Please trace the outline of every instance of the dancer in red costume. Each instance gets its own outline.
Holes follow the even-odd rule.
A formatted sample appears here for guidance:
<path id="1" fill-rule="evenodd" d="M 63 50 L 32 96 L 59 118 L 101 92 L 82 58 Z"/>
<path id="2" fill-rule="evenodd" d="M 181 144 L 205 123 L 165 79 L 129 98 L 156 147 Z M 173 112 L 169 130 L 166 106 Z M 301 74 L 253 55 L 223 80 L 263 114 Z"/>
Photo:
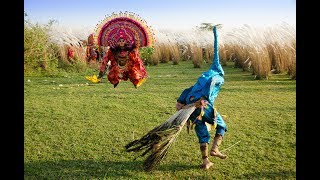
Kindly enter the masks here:
<path id="1" fill-rule="evenodd" d="M 110 62 L 109 71 L 107 77 L 110 82 L 116 87 L 121 80 L 125 80 L 125 81 L 129 79 L 133 83 L 135 87 L 139 87 L 147 78 L 147 73 L 140 57 L 139 56 L 137 48 L 133 45 L 127 44 L 127 38 L 123 31 L 121 31 L 120 34 L 117 46 L 115 47 L 110 47 L 103 59 L 103 61 L 100 67 L 100 71 L 97 79 L 101 79 L 105 72 L 108 62 Z"/>
<path id="2" fill-rule="evenodd" d="M 90 34 L 88 37 L 88 42 L 86 50 L 87 63 L 95 63 L 97 58 L 97 54 L 95 50 L 94 39 L 94 34 Z"/>
<path id="3" fill-rule="evenodd" d="M 98 29 L 97 42 L 99 46 L 109 47 L 108 51 L 107 51 L 105 56 L 103 57 L 103 61 L 99 69 L 99 73 L 98 77 L 94 75 L 95 76 L 87 76 L 86 79 L 92 82 L 97 83 L 101 82 L 103 76 L 108 70 L 107 77 L 110 83 L 114 85 L 114 89 L 118 85 L 121 80 L 127 81 L 129 79 L 137 89 L 147 78 L 147 73 L 138 52 L 138 48 L 145 46 L 152 46 L 154 41 L 153 34 L 148 26 L 146 26 L 145 22 L 137 17 L 137 15 L 128 13 L 120 13 L 118 14 L 114 14 L 110 17 L 105 20 L 106 22 L 102 23 Z"/>
<path id="4" fill-rule="evenodd" d="M 69 62 L 73 63 L 75 60 L 75 54 L 73 49 L 72 48 L 73 45 L 71 43 L 70 46 L 67 46 L 67 57 Z"/>

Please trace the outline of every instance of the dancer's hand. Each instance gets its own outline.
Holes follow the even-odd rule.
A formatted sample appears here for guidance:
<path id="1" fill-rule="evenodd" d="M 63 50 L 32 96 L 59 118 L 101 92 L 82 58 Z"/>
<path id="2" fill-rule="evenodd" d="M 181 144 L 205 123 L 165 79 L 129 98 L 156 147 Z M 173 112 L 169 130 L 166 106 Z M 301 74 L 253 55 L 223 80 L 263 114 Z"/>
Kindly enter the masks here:
<path id="1" fill-rule="evenodd" d="M 217 29 L 221 29 L 222 28 L 222 24 L 217 24 L 212 27 L 216 27 Z"/>
<path id="2" fill-rule="evenodd" d="M 178 112 L 181 108 L 182 110 L 182 107 L 186 104 L 184 104 L 177 102 L 176 105 L 176 109 Z"/>

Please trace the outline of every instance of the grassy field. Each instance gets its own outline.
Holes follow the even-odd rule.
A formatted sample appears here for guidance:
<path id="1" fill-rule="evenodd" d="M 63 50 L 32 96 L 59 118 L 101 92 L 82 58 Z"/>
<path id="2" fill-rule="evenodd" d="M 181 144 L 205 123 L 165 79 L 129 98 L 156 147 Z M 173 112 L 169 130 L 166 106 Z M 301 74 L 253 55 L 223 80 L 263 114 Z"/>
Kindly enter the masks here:
<path id="1" fill-rule="evenodd" d="M 229 156 L 225 161 L 211 157 L 214 167 L 205 172 L 198 167 L 202 162 L 198 143 L 194 130 L 187 134 L 185 127 L 165 158 L 154 172 L 144 172 L 142 168 L 143 157 L 134 161 L 135 154 L 124 152 L 124 145 L 132 140 L 140 137 L 153 128 L 168 119 L 175 111 L 176 100 L 182 91 L 193 84 L 202 72 L 209 68 L 209 63 L 200 69 L 195 69 L 189 60 L 178 65 L 164 64 L 147 67 L 149 78 L 138 90 L 128 81 L 122 81 L 115 90 L 105 78 L 103 83 L 97 84 L 88 84 L 84 77 L 87 74 L 74 74 L 63 77 L 25 77 L 24 92 L 24 179 L 31 179 L 296 179 L 296 81 L 291 80 L 285 75 L 272 75 L 269 80 L 254 80 L 251 74 L 235 68 L 230 64 L 224 67 L 225 73 L 225 82 L 215 103 L 217 109 L 225 118 L 228 128 L 220 150 L 233 146 L 224 152 Z"/>

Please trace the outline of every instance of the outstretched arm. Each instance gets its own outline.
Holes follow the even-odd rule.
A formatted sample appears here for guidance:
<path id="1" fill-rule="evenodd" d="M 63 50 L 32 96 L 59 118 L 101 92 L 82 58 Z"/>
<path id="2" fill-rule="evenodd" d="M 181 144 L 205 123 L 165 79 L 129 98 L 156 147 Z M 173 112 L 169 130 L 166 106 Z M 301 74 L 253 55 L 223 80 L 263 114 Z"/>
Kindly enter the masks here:
<path id="1" fill-rule="evenodd" d="M 221 27 L 221 25 L 220 24 L 213 26 L 214 40 L 214 53 L 213 62 L 210 68 L 211 69 L 218 72 L 219 73 L 221 73 L 221 75 L 224 75 L 224 72 L 220 63 L 219 56 L 219 49 L 218 42 L 217 27 Z"/>

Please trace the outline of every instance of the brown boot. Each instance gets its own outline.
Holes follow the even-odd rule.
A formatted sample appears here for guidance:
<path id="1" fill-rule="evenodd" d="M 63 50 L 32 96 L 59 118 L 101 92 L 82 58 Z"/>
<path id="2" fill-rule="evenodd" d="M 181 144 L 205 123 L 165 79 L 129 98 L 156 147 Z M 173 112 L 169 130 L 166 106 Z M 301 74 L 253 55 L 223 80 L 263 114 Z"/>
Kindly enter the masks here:
<path id="1" fill-rule="evenodd" d="M 201 155 L 202 153 L 203 164 L 201 166 L 202 169 L 207 170 L 213 165 L 213 163 L 209 161 L 208 156 L 208 144 L 206 143 L 201 143 L 200 145 Z"/>
<path id="2" fill-rule="evenodd" d="M 212 147 L 210 154 L 211 156 L 215 156 L 221 158 L 219 159 L 223 159 L 227 158 L 227 155 L 222 154 L 219 150 L 218 148 L 222 141 L 222 136 L 217 134 L 214 138 L 213 144 Z"/>

